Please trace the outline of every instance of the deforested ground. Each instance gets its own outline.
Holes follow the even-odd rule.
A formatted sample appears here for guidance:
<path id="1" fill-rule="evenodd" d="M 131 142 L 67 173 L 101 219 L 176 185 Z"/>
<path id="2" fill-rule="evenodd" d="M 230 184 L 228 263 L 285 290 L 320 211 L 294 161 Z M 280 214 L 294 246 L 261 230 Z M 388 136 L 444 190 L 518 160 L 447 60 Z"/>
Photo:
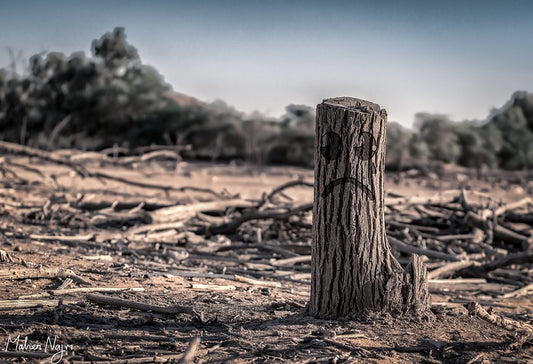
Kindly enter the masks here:
<path id="1" fill-rule="evenodd" d="M 423 255 L 429 272 L 432 314 L 418 319 L 366 313 L 355 320 L 318 320 L 306 314 L 310 282 L 312 170 L 292 167 L 263 167 L 181 162 L 164 158 L 104 158 L 72 151 L 53 154 L 70 163 L 58 165 L 58 160 L 5 154 L 0 162 L 0 362 L 48 362 L 149 363 L 153 362 L 238 363 L 506 363 L 533 361 L 530 286 L 533 281 L 532 227 L 533 223 L 533 179 L 525 173 L 468 170 L 455 167 L 422 168 L 386 174 L 385 212 L 388 238 L 399 261 L 405 265 L 411 253 Z"/>

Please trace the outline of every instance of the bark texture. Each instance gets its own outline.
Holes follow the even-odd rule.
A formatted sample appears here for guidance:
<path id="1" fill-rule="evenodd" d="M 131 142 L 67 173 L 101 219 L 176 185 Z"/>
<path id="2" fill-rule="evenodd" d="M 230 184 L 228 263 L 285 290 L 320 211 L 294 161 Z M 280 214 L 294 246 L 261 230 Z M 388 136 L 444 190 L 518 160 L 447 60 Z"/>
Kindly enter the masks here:
<path id="1" fill-rule="evenodd" d="M 312 315 L 323 318 L 335 318 L 355 316 L 368 311 L 384 311 L 394 313 L 423 313 L 429 308 L 429 300 L 426 269 L 419 257 L 414 256 L 405 271 L 392 255 L 385 235 L 383 186 L 385 154 L 386 111 L 376 104 L 353 98 L 341 97 L 322 101 L 317 108 L 315 147 L 315 178 L 313 216 L 312 274 L 311 293 L 309 308 Z"/>

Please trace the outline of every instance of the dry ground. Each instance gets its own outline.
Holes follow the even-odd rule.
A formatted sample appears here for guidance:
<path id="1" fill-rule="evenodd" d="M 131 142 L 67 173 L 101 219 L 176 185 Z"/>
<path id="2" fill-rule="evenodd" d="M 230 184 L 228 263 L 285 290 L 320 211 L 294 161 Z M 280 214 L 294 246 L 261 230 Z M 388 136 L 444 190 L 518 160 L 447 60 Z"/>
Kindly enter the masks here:
<path id="1" fill-rule="evenodd" d="M 269 229 L 246 231 L 247 225 L 238 234 L 203 236 L 178 227 L 171 234 L 133 242 L 129 231 L 145 223 L 143 216 L 123 226 L 115 226 L 108 219 L 99 225 L 97 216 L 116 211 L 119 205 L 109 206 L 113 201 L 162 205 L 209 200 L 209 194 L 196 191 L 175 192 L 128 186 L 120 182 L 79 177 L 67 168 L 18 156 L 10 161 L 42 172 L 12 167 L 18 176 L 5 175 L 0 185 L 0 248 L 12 257 L 0 263 L 0 362 L 120 362 L 125 363 L 178 362 L 189 347 L 194 362 L 211 363 L 328 363 L 525 363 L 533 361 L 533 351 L 529 343 L 517 348 L 515 334 L 468 314 L 462 304 L 474 300 L 513 320 L 530 324 L 533 311 L 531 296 L 503 299 L 502 294 L 518 288 L 503 284 L 457 284 L 452 287 L 432 285 L 433 317 L 420 321 L 386 316 L 367 316 L 357 320 L 326 321 L 312 318 L 305 313 L 309 290 L 309 262 L 304 260 L 291 263 L 282 260 L 291 257 L 256 246 L 240 251 L 237 244 L 271 244 L 296 256 L 309 254 L 309 237 L 295 232 L 289 238 L 271 235 Z M 151 163 L 139 168 L 104 167 L 104 172 L 138 181 L 166 185 L 203 187 L 245 199 L 260 199 L 262 194 L 285 182 L 299 178 L 312 182 L 312 170 L 275 167 L 256 172 L 254 168 L 190 163 L 176 172 L 161 164 Z M 454 169 L 440 177 L 387 175 L 386 190 L 401 195 L 427 195 L 459 186 L 489 193 L 496 199 L 514 201 L 530 193 L 527 185 L 503 178 L 496 184 L 478 181 L 463 172 L 459 177 Z M 312 201 L 312 188 L 298 187 L 286 192 L 295 203 Z M 77 211 L 54 207 L 94 202 L 95 208 L 76 218 Z M 105 304 L 105 296 L 153 306 L 126 307 L 126 303 Z M 48 338 L 61 346 L 44 352 Z M 195 351 L 191 341 L 195 338 L 201 339 Z M 50 236 L 71 236 L 71 239 L 49 239 Z M 19 336 L 19 348 L 11 342 Z M 209 215 L 201 214 L 200 219 L 210 219 Z M 132 207 L 123 210 L 132 214 Z M 94 224 L 86 225 L 88 217 Z"/>

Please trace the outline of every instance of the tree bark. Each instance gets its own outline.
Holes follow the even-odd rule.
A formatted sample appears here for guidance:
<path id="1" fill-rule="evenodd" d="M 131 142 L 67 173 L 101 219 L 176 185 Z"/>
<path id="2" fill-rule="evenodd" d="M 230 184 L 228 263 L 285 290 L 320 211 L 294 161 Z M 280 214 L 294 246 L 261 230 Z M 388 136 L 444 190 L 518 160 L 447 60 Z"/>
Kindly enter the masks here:
<path id="1" fill-rule="evenodd" d="M 405 271 L 392 255 L 385 233 L 383 184 L 385 156 L 386 111 L 376 104 L 353 98 L 341 97 L 322 101 L 317 108 L 315 143 L 315 174 L 313 218 L 312 273 L 311 294 L 309 308 L 311 315 L 322 318 L 353 317 L 371 311 L 424 314 L 429 307 L 429 298 L 426 269 L 418 255 L 413 257 Z"/>

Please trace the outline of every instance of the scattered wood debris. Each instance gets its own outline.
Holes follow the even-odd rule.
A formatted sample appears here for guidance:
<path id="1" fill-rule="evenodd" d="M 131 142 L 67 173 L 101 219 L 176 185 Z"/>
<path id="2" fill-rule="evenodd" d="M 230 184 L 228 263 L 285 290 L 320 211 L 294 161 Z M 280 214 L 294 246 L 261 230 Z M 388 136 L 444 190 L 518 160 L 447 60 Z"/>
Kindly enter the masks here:
<path id="1" fill-rule="evenodd" d="M 298 178 L 267 190 L 259 198 L 251 199 L 210 188 L 172 184 L 137 172 L 152 164 L 172 173 L 181 161 L 173 149 L 152 149 L 138 155 L 118 149 L 95 153 L 68 151 L 45 152 L 0 142 L 0 150 L 6 152 L 0 164 L 3 177 L 0 188 L 0 279 L 14 286 L 31 287 L 13 297 L 5 289 L 0 305 L 2 313 L 26 314 L 32 310 L 52 310 L 50 323 L 67 322 L 74 328 L 78 312 L 83 318 L 84 330 L 122 330 L 126 314 L 136 316 L 130 328 L 149 324 L 162 331 L 161 322 L 176 328 L 171 334 L 165 333 L 156 339 L 126 338 L 125 342 L 137 340 L 151 343 L 150 355 L 136 348 L 122 349 L 129 357 L 124 362 L 182 361 L 187 363 L 222 349 L 238 357 L 250 349 L 274 361 L 280 357 L 291 360 L 287 355 L 266 346 L 256 347 L 243 327 L 277 325 L 256 322 L 249 316 L 241 322 L 242 311 L 226 298 L 236 294 L 243 304 L 245 293 L 270 300 L 258 310 L 269 312 L 275 318 L 295 317 L 291 325 L 299 325 L 308 298 L 311 269 L 312 201 L 294 198 L 293 189 L 309 190 L 313 186 L 309 179 Z M 533 202 L 529 196 L 503 203 L 487 193 L 463 187 L 440 192 L 431 197 L 415 197 L 392 194 L 385 196 L 385 215 L 388 240 L 398 261 L 405 266 L 413 254 L 420 255 L 427 267 L 431 293 L 442 299 L 434 304 L 435 311 L 456 308 L 473 300 L 484 306 L 507 308 L 533 291 Z M 294 361 L 346 361 L 373 358 L 391 359 L 389 353 L 423 353 L 429 363 L 431 355 L 440 360 L 448 356 L 443 345 L 386 343 L 381 350 L 370 344 L 379 335 L 370 333 L 350 338 L 348 330 L 332 337 L 307 332 L 292 340 Z M 66 267 L 28 261 L 26 250 L 45 251 L 50 260 L 56 254 L 66 254 L 71 260 Z M 106 362 L 121 355 L 101 344 L 108 354 L 102 355 L 86 350 L 84 358 L 72 357 L 69 362 L 79 362 L 87 358 L 94 362 Z M 492 313 L 472 304 L 468 306 L 473 314 L 496 325 L 509 319 L 495 319 Z M 214 315 L 204 317 L 210 305 L 225 304 L 229 307 L 225 321 Z M 210 337 L 206 330 L 210 325 L 224 327 L 224 332 Z M 517 342 L 522 346 L 531 344 L 529 330 Z M 483 359 L 483 355 L 471 352 L 466 358 L 472 362 Z M 322 352 L 311 358 L 299 356 L 303 350 Z M 273 328 L 268 335 L 282 337 L 288 333 Z M 177 304 L 174 297 L 187 293 L 188 301 Z M 92 189 L 77 187 L 89 181 L 101 187 Z M 179 325 L 188 322 L 186 334 L 179 336 Z M 107 283 L 108 277 L 120 277 L 120 282 Z M 100 166 L 113 166 L 114 170 L 101 171 Z M 78 269 L 75 262 L 84 262 L 84 269 Z M 47 161 L 47 169 L 34 161 Z M 66 178 L 76 179 L 76 183 L 65 183 Z M 105 320 L 98 320 L 98 314 L 107 315 Z"/>

